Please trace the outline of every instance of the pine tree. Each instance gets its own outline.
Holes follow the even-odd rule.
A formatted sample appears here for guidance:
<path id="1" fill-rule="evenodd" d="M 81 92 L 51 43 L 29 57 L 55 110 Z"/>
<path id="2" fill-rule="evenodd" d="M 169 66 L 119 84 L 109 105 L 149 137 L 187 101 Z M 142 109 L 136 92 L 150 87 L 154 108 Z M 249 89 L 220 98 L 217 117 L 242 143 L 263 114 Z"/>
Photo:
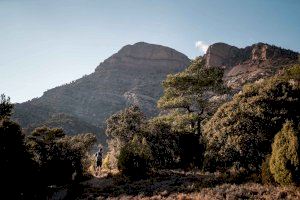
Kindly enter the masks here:
<path id="1" fill-rule="evenodd" d="M 187 69 L 182 72 L 172 75 L 168 75 L 167 79 L 163 82 L 164 94 L 158 101 L 158 107 L 163 110 L 167 111 L 167 114 L 159 117 L 155 120 L 162 120 L 170 123 L 178 130 L 186 130 L 199 133 L 200 135 L 200 125 L 205 116 L 211 112 L 211 102 L 209 101 L 209 97 L 217 93 L 222 93 L 225 89 L 222 82 L 223 70 L 219 68 L 207 68 L 203 59 L 198 56 Z"/>

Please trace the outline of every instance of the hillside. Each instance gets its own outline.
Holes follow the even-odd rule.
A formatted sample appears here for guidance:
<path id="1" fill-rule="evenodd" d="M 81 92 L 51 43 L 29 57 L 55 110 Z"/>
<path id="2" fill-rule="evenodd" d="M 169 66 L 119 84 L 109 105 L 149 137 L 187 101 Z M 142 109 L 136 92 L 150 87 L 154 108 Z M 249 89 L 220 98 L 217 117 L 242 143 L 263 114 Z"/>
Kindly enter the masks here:
<path id="1" fill-rule="evenodd" d="M 292 64 L 297 63 L 299 59 L 299 53 L 271 45 L 263 43 L 259 43 L 248 46 L 244 48 L 239 48 L 223 43 L 215 43 L 208 48 L 207 52 L 204 56 L 206 63 L 206 67 L 220 67 L 225 69 L 225 73 L 224 78 L 225 84 L 231 88 L 236 90 L 240 90 L 243 85 L 248 82 L 253 82 L 261 78 L 265 78 L 273 75 L 280 69 L 285 66 Z"/>
<path id="2" fill-rule="evenodd" d="M 45 92 L 42 97 L 34 99 L 24 103 L 16 104 L 15 108 L 14 119 L 18 121 L 22 127 L 27 128 L 36 124 L 44 124 L 53 114 L 64 113 L 77 118 L 93 126 L 101 127 L 107 117 L 131 104 L 139 105 L 143 111 L 148 116 L 153 116 L 157 114 L 156 101 L 162 94 L 161 82 L 165 79 L 167 74 L 178 72 L 182 70 L 188 65 L 190 61 L 187 56 L 173 49 L 159 45 L 150 44 L 142 42 L 125 46 L 115 54 L 102 62 L 92 74 L 83 77 L 68 84 L 51 89 Z M 66 132 L 70 132 L 68 127 L 61 125 L 63 127 L 67 128 Z M 59 126 L 61 124 L 55 123 Z"/>

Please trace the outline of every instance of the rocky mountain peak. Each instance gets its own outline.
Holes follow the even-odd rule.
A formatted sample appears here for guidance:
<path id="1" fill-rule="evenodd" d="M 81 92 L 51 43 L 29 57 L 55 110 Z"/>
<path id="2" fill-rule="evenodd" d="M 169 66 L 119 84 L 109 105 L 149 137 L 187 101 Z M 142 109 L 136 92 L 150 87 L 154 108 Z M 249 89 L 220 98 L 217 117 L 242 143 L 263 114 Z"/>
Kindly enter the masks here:
<path id="1" fill-rule="evenodd" d="M 209 46 L 209 47 L 204 57 L 205 57 L 206 61 L 206 66 L 209 67 L 222 67 L 229 66 L 235 64 L 235 59 L 239 53 L 239 49 L 236 47 L 223 43 L 216 43 L 214 44 Z"/>
<path id="2" fill-rule="evenodd" d="M 183 54 L 171 48 L 160 45 L 145 43 L 147 42 L 139 42 L 132 45 L 127 45 L 122 48 L 115 54 L 110 57 L 100 64 L 96 69 L 97 71 L 103 68 L 120 67 L 130 67 L 134 66 L 147 67 L 162 67 L 162 66 L 166 67 L 166 63 L 173 63 L 174 67 L 177 67 L 183 63 L 189 63 L 189 58 Z"/>
<path id="3" fill-rule="evenodd" d="M 298 57 L 298 53 L 272 45 L 264 43 L 257 43 L 247 47 L 243 48 L 239 48 L 223 43 L 217 43 L 210 45 L 204 57 L 206 61 L 206 67 L 220 67 L 228 69 L 236 65 L 246 63 L 254 65 L 268 65 L 272 64 L 275 65 L 279 65 L 290 62 L 297 61 Z"/>
<path id="4" fill-rule="evenodd" d="M 87 126 L 86 130 L 93 130 L 95 126 L 102 131 L 98 132 L 99 139 L 104 143 L 103 130 L 105 121 L 108 117 L 130 105 L 138 105 L 147 117 L 158 115 L 158 111 L 156 105 L 157 101 L 163 93 L 162 81 L 165 80 L 168 74 L 173 74 L 183 70 L 190 64 L 189 58 L 183 54 L 171 48 L 163 46 L 141 42 L 131 45 L 127 45 L 122 48 L 115 54 L 108 58 L 97 67 L 96 71 L 72 82 L 49 90 L 44 93 L 42 97 L 20 104 L 16 104 L 14 118 L 25 128 L 35 127 L 40 124 L 54 125 L 66 128 L 66 132 L 72 133 L 78 131 Z M 64 113 L 68 115 L 67 117 L 56 114 L 59 113 Z"/>
<path id="5" fill-rule="evenodd" d="M 239 48 L 223 43 L 215 43 L 208 48 L 207 52 L 204 56 L 205 62 L 207 67 L 220 67 L 225 69 L 225 73 L 224 78 L 225 82 L 228 86 L 238 90 L 241 88 L 244 83 L 248 82 L 252 82 L 259 79 L 263 77 L 267 77 L 273 75 L 281 67 L 299 62 L 299 53 L 279 47 L 271 45 L 264 43 L 257 43 L 247 47 L 243 48 Z"/>

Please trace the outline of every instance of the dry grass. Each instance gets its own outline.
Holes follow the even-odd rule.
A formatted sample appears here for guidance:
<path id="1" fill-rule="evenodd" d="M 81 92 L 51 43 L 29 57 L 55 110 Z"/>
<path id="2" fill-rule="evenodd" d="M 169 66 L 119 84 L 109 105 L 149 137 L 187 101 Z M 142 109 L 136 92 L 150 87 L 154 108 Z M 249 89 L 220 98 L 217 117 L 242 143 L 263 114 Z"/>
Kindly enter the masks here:
<path id="1" fill-rule="evenodd" d="M 73 191 L 72 197 L 76 197 L 76 199 L 146 199 L 144 200 L 175 199 L 185 200 L 194 199 L 204 200 L 225 199 L 231 200 L 238 199 L 263 199 L 267 200 L 276 199 L 300 199 L 300 188 L 294 187 L 283 187 L 268 185 L 263 185 L 255 183 L 246 183 L 237 185 L 233 183 L 229 184 L 223 176 L 217 173 L 213 174 L 208 173 L 204 174 L 200 172 L 194 171 L 187 172 L 172 170 L 162 171 L 154 173 L 149 177 L 141 180 L 131 180 L 120 175 L 103 171 L 103 176 L 89 180 L 80 184 L 75 191 Z"/>

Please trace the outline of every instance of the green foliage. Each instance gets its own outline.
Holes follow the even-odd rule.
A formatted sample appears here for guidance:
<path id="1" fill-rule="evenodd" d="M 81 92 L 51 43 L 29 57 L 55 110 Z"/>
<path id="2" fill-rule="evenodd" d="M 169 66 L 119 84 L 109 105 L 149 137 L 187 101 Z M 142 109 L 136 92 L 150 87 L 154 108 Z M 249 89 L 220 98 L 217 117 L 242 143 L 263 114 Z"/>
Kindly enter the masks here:
<path id="1" fill-rule="evenodd" d="M 120 153 L 118 157 L 118 169 L 125 175 L 132 177 L 138 177 L 146 175 L 150 168 L 150 165 L 152 157 L 151 150 L 145 138 L 139 138 L 136 134 L 133 139 L 128 143 L 126 144 L 121 148 Z"/>
<path id="2" fill-rule="evenodd" d="M 262 81 L 251 84 L 245 85 L 240 93 L 235 95 L 231 101 L 222 105 L 207 123 L 203 127 L 203 132 L 206 142 L 206 150 L 205 157 L 206 169 L 213 171 L 217 169 L 228 168 L 234 165 L 241 166 L 253 170 L 258 170 L 262 160 L 271 152 L 271 142 L 276 133 L 278 133 L 286 119 L 290 119 L 295 122 L 299 122 L 299 117 L 300 101 L 299 97 L 300 91 L 300 85 L 294 82 L 294 79 L 290 79 L 285 73 L 281 74 Z M 299 69 L 299 66 L 294 67 Z"/>
<path id="3" fill-rule="evenodd" d="M 223 74 L 223 70 L 219 68 L 206 68 L 203 58 L 196 58 L 187 69 L 182 72 L 172 75 L 168 75 L 166 80 L 163 82 L 164 94 L 158 101 L 158 108 L 168 111 L 166 116 L 160 116 L 167 122 L 171 122 L 170 124 L 185 130 L 195 132 L 195 131 L 200 133 L 200 123 L 206 115 L 213 111 L 208 96 L 209 96 L 208 92 L 221 93 L 225 91 L 222 80 Z"/>
<path id="4" fill-rule="evenodd" d="M 7 117 L 10 117 L 12 113 L 13 105 L 12 103 L 11 105 L 10 99 L 9 97 L 5 98 L 7 97 L 3 94 L 1 94 L 0 105 L 0 119 Z"/>
<path id="5" fill-rule="evenodd" d="M 153 158 L 151 165 L 156 168 L 168 168 L 175 167 L 178 161 L 177 159 L 179 156 L 179 148 L 178 139 L 179 139 L 178 135 L 174 133 L 171 129 L 170 125 L 164 122 L 152 121 L 153 122 L 149 122 L 147 126 L 147 130 L 145 136 L 148 142 Z"/>
<path id="6" fill-rule="evenodd" d="M 145 121 L 145 119 L 142 113 L 139 108 L 139 107 L 135 106 L 131 106 L 111 116 L 106 122 L 107 126 L 106 130 L 106 134 L 108 137 L 115 138 L 119 139 L 122 142 L 129 142 L 133 137 L 133 135 L 138 134 L 142 132 L 142 126 Z"/>
<path id="7" fill-rule="evenodd" d="M 132 140 L 134 135 L 143 135 L 144 126 L 146 122 L 144 117 L 140 109 L 136 106 L 131 106 L 109 117 L 106 122 L 107 126 L 106 130 L 106 134 L 109 138 L 108 145 L 108 158 L 110 162 L 110 166 L 113 168 L 117 167 L 118 158 L 121 148 L 123 147 Z"/>
<path id="8" fill-rule="evenodd" d="M 158 118 L 148 121 L 144 119 L 143 115 L 137 107 L 132 106 L 112 116 L 107 120 L 108 128 L 106 132 L 110 136 L 109 145 L 109 151 L 106 157 L 109 162 L 109 166 L 113 168 L 117 167 L 119 162 L 124 163 L 126 159 L 131 159 L 136 156 L 129 148 L 133 146 L 132 142 L 134 134 L 137 138 L 142 138 L 146 141 L 152 156 L 151 161 L 146 162 L 154 168 L 167 168 L 182 167 L 199 166 L 200 157 L 202 156 L 203 148 L 199 139 L 199 136 L 193 133 L 185 132 L 181 133 L 173 131 L 170 125 L 164 121 Z M 121 151 L 122 149 L 122 154 L 120 157 Z M 126 164 L 121 164 L 122 166 Z"/>
<path id="9" fill-rule="evenodd" d="M 288 185 L 300 182 L 300 163 L 299 134 L 299 130 L 295 129 L 293 122 L 287 121 L 283 126 L 282 130 L 275 136 L 274 141 L 272 145 L 272 152 L 270 160 L 270 170 L 274 177 L 275 181 L 283 185 Z"/>
<path id="10" fill-rule="evenodd" d="M 34 161 L 38 164 L 39 168 L 39 172 L 42 179 L 44 185 L 57 184 L 64 184 L 72 181 L 72 174 L 76 173 L 78 179 L 82 175 L 86 166 L 83 165 L 85 159 L 87 159 L 87 152 L 91 149 L 92 145 L 96 142 L 96 137 L 92 134 L 81 134 L 74 136 L 66 136 L 62 129 L 42 127 L 34 130 L 31 135 L 27 137 L 27 144 L 30 151 L 34 156 Z"/>

